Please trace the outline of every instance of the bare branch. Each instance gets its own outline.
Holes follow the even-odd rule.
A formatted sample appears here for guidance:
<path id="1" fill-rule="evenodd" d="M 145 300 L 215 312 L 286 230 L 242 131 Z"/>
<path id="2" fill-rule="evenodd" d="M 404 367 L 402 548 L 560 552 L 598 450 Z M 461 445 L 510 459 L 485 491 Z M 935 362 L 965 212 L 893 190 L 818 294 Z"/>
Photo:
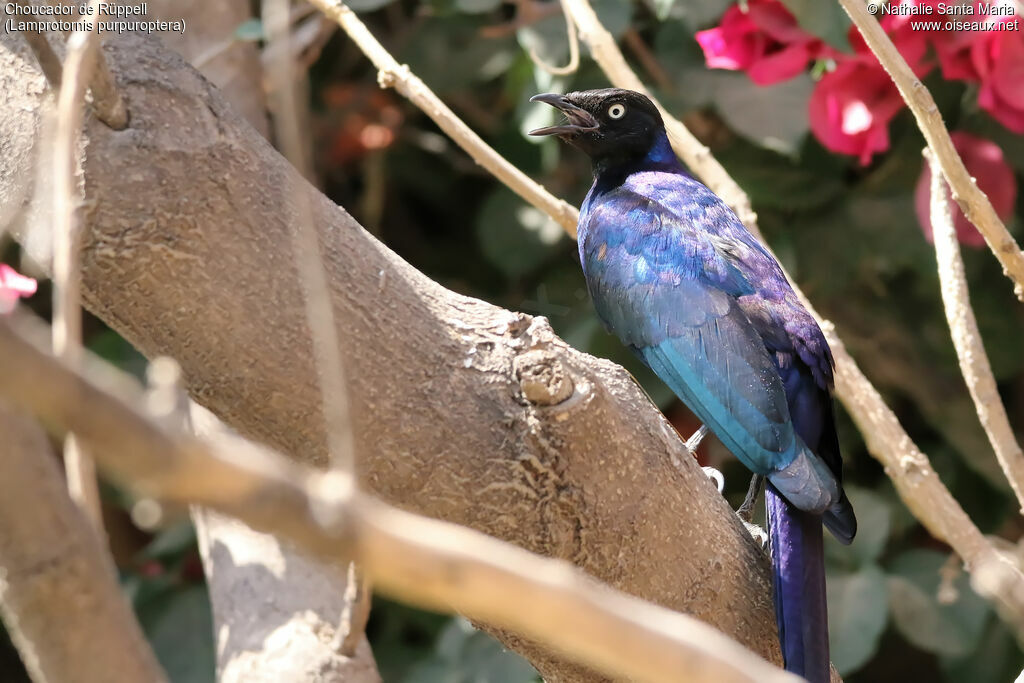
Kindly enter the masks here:
<path id="1" fill-rule="evenodd" d="M 999 218 L 987 197 L 980 189 L 968 172 L 954 146 L 942 120 L 941 114 L 927 89 L 914 74 L 876 19 L 867 12 L 862 0 L 838 0 L 857 27 L 867 44 L 891 77 L 903 98 L 910 108 L 952 191 L 952 195 L 969 221 L 977 227 L 1014 286 L 1015 295 L 1024 302 L 1024 254 Z"/>
<path id="2" fill-rule="evenodd" d="M 931 220 L 943 302 L 962 373 L 975 405 L 978 415 L 1000 464 L 1024 512 L 1024 454 L 1018 444 L 999 393 L 980 334 L 971 304 L 946 184 L 933 154 L 927 149 L 924 154 L 931 169 Z"/>
<path id="3" fill-rule="evenodd" d="M 542 558 L 472 530 L 406 513 L 358 492 L 350 476 L 335 470 L 322 475 L 295 466 L 276 454 L 261 450 L 217 452 L 211 445 L 168 432 L 130 407 L 141 403 L 137 393 L 117 398 L 42 352 L 16 334 L 9 323 L 0 323 L 0 393 L 52 424 L 75 430 L 92 444 L 110 473 L 144 493 L 176 502 L 200 504 L 243 519 L 257 529 L 287 536 L 320 559 L 346 562 L 357 558 L 368 569 L 380 590 L 425 608 L 457 611 L 469 617 L 511 629 L 611 675 L 642 681 L 793 682 L 800 680 L 777 669 L 703 622 L 601 587 L 566 562 Z"/>
<path id="4" fill-rule="evenodd" d="M 569 46 L 569 63 L 563 67 L 557 67 L 546 63 L 537 53 L 535 49 L 531 47 L 529 54 L 534 63 L 540 68 L 553 75 L 568 75 L 574 73 L 578 70 L 579 62 L 579 42 L 575 26 L 572 17 L 566 9 L 565 2 L 566 1 L 562 0 L 563 13 L 567 27 L 567 38 Z"/>
<path id="5" fill-rule="evenodd" d="M 550 216 L 564 228 L 571 236 L 575 236 L 578 211 L 567 203 L 554 197 L 541 186 L 498 154 L 449 109 L 406 65 L 400 65 L 381 45 L 351 9 L 338 0 L 310 0 L 311 4 L 338 23 L 378 69 L 378 81 L 382 87 L 392 87 L 422 110 L 478 163 L 488 170 L 526 201 Z"/>
<path id="6" fill-rule="evenodd" d="M 75 681 L 81 683 L 154 683 L 166 680 L 150 649 L 118 584 L 115 568 L 84 517 L 68 497 L 61 474 L 45 434 L 32 421 L 14 412 L 6 402 L 0 402 L 0 459 L 4 464 L 0 483 L 0 613 L 35 683 Z"/>
<path id="7" fill-rule="evenodd" d="M 91 0 L 85 21 L 86 29 L 73 31 L 68 40 L 58 99 L 56 131 L 52 163 L 55 213 L 53 275 L 54 286 L 53 303 L 53 346 L 57 355 L 74 366 L 79 356 L 81 344 L 81 319 L 79 273 L 80 228 L 78 210 L 79 189 L 75 181 L 76 162 L 78 155 L 78 136 L 83 122 L 85 89 L 96 67 L 96 29 L 99 0 Z M 102 536 L 102 515 L 94 464 L 70 433 L 65 441 L 64 454 L 68 484 L 72 499 L 81 506 Z"/>
<path id="8" fill-rule="evenodd" d="M 60 89 L 62 65 L 48 41 L 45 32 L 37 30 L 24 31 L 24 38 L 34 53 L 39 64 L 51 87 L 56 92 Z M 22 8 L 32 6 L 30 0 L 17 0 L 16 4 Z"/>
<path id="9" fill-rule="evenodd" d="M 92 108 L 97 118 L 111 128 L 115 130 L 123 130 L 128 126 L 129 113 L 110 71 L 102 50 L 97 49 L 95 55 L 96 63 L 89 86 L 92 97 Z"/>
<path id="10" fill-rule="evenodd" d="M 348 389 L 329 289 L 320 246 L 307 196 L 297 187 L 290 192 L 296 196 L 298 230 L 293 233 L 292 252 L 304 291 L 304 307 L 314 350 L 331 466 L 351 473 L 356 463 L 349 414 Z M 274 128 L 278 142 L 285 156 L 304 177 L 311 178 L 312 169 L 300 128 L 295 89 L 301 78 L 294 66 L 292 51 L 288 46 L 291 27 L 288 0 L 266 0 L 263 4 L 263 22 L 268 35 L 268 50 L 274 57 L 268 65 Z"/>

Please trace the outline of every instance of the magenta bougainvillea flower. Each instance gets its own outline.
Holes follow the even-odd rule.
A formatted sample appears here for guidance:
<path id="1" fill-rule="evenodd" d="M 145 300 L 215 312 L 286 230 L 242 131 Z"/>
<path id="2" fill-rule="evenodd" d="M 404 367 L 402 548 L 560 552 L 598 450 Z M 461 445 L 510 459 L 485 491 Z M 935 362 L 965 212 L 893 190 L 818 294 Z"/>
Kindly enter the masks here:
<path id="1" fill-rule="evenodd" d="M 730 7 L 725 13 L 719 26 L 699 32 L 695 36 L 704 53 L 707 65 L 712 68 L 746 71 L 753 82 L 759 85 L 768 85 L 789 79 L 806 70 L 809 62 L 833 52 L 823 41 L 800 29 L 791 13 L 777 0 L 750 0 L 745 11 L 738 5 Z"/>
<path id="2" fill-rule="evenodd" d="M 972 45 L 971 58 L 981 84 L 978 96 L 978 105 L 1008 129 L 1016 133 L 1024 133 L 1024 40 L 1018 32 L 991 32 Z"/>
<path id="3" fill-rule="evenodd" d="M 811 60 L 830 58 L 835 67 L 821 77 L 809 101 L 809 114 L 812 133 L 828 150 L 857 157 L 865 165 L 889 147 L 888 125 L 897 112 L 904 106 L 894 86 L 854 26 L 849 31 L 852 53 L 837 52 L 799 28 L 795 19 L 778 0 L 750 0 L 746 13 L 738 6 L 729 7 L 718 27 L 696 34 L 709 67 L 746 71 L 756 84 L 766 85 L 788 79 L 804 71 Z M 881 16 L 880 23 L 918 77 L 926 76 L 938 62 L 946 79 L 978 82 L 978 105 L 1008 129 L 1024 134 L 1024 32 L 992 29 L 976 31 L 946 30 L 946 18 L 938 0 L 898 0 L 901 6 L 932 5 L 932 15 L 924 16 L 896 11 Z M 996 13 L 985 18 L 1001 24 L 1020 20 L 1020 16 Z M 939 29 L 925 30 L 917 21 L 940 19 Z M 1014 7 L 1013 0 L 995 0 L 994 5 Z"/>
<path id="4" fill-rule="evenodd" d="M 0 263 L 0 314 L 8 313 L 13 310 L 19 298 L 29 296 L 35 293 L 37 288 L 37 282 L 32 278 L 21 275 L 10 266 Z"/>
<path id="5" fill-rule="evenodd" d="M 835 70 L 823 76 L 812 92 L 809 103 L 809 119 L 811 130 L 817 139 L 827 148 L 835 152 L 856 156 L 862 164 L 868 164 L 875 153 L 885 151 L 889 147 L 888 124 L 903 106 L 903 101 L 888 75 L 882 70 L 863 60 L 849 60 L 838 65 Z"/>
<path id="6" fill-rule="evenodd" d="M 975 178 L 980 189 L 987 195 L 998 215 L 1005 220 L 1011 215 L 1016 200 L 1017 188 L 1014 173 L 1004 160 L 1003 152 L 995 143 L 962 131 L 951 133 L 952 140 L 970 175 Z M 918 220 L 928 240 L 933 241 L 933 232 L 930 220 L 930 191 L 931 173 L 929 165 L 925 164 L 915 190 L 915 208 Z M 965 245 L 976 248 L 984 246 L 984 238 L 968 220 L 956 204 L 952 206 L 957 239 Z M 951 200 L 947 187 L 947 198 Z"/>

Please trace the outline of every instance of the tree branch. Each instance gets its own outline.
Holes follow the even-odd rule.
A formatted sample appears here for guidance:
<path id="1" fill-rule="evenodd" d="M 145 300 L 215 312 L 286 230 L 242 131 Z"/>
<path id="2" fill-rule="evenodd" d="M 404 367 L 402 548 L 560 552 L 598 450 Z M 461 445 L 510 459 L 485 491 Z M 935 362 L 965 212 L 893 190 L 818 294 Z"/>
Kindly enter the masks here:
<path id="1" fill-rule="evenodd" d="M 312 4 L 341 27 L 372 62 L 378 70 L 378 81 L 382 87 L 392 87 L 426 113 L 431 119 L 478 163 L 498 178 L 524 200 L 550 216 L 575 238 L 578 212 L 574 207 L 555 197 L 496 152 L 463 122 L 405 65 L 400 65 L 375 38 L 352 10 L 338 0 L 309 0 Z"/>
<path id="2" fill-rule="evenodd" d="M 294 191 L 307 195 L 322 245 L 352 399 L 352 419 L 362 486 L 404 508 L 477 529 L 539 553 L 570 560 L 603 582 L 656 603 L 697 616 L 772 661 L 780 661 L 767 563 L 739 520 L 685 450 L 678 436 L 623 369 L 570 349 L 543 321 L 448 292 L 400 260 L 308 184 L 294 182 L 295 171 L 227 106 L 210 84 L 154 42 L 127 35 L 105 42 L 109 60 L 132 105 L 132 126 L 117 135 L 95 121 L 87 122 L 84 177 L 90 213 L 83 246 L 83 294 L 86 304 L 147 356 L 170 355 L 180 362 L 190 394 L 247 437 L 258 438 L 307 463 L 325 464 L 324 430 L 298 279 L 286 250 L 296 219 Z M 0 130 L 12 153 L 0 157 L 3 178 L 30 178 L 44 99 L 38 87 L 44 80 L 23 42 L 0 35 L 0 68 L 13 86 L 0 91 Z M 506 635 L 504 642 L 527 655 L 549 680 L 595 681 L 595 675 L 552 659 L 534 644 Z M 12 229 L 37 261 L 47 263 L 46 245 L 30 228 L 46 222 L 46 205 L 23 206 Z"/>
<path id="3" fill-rule="evenodd" d="M 37 30 L 29 30 L 23 34 L 34 54 L 53 91 L 57 93 L 61 87 L 62 67 L 60 60 L 56 55 L 46 36 L 45 32 Z M 31 0 L 16 0 L 17 5 L 24 8 L 32 5 Z"/>
<path id="4" fill-rule="evenodd" d="M 81 683 L 152 683 L 166 680 L 118 586 L 115 568 L 86 519 L 69 498 L 56 459 L 42 430 L 26 417 L 14 412 L 6 402 L 0 402 L 0 455 L 4 470 L 0 480 L 0 613 L 31 677 L 36 683 L 74 681 Z"/>
<path id="5" fill-rule="evenodd" d="M 472 618 L 511 629 L 611 675 L 642 681 L 680 681 L 794 683 L 799 679 L 777 669 L 704 623 L 601 587 L 567 563 L 540 557 L 477 532 L 404 512 L 358 492 L 350 475 L 336 470 L 321 475 L 295 466 L 263 449 L 216 451 L 212 445 L 166 431 L 129 407 L 142 404 L 141 392 L 124 389 L 119 399 L 35 348 L 5 323 L 0 323 L 0 393 L 52 424 L 75 430 L 93 445 L 110 473 L 143 493 L 178 503 L 197 503 L 245 520 L 256 529 L 288 537 L 318 558 L 338 564 L 358 558 L 383 592 L 430 609 L 455 610 Z"/>
<path id="6" fill-rule="evenodd" d="M 861 0 L 838 0 L 841 5 L 863 36 L 865 41 L 892 79 L 914 116 L 952 191 L 952 195 L 969 221 L 978 228 L 1013 284 L 1016 296 L 1024 302 L 1024 254 L 1009 233 L 985 194 L 979 188 L 965 167 L 951 140 L 942 120 L 941 114 L 927 89 L 914 74 L 876 19 L 868 13 Z"/>
<path id="7" fill-rule="evenodd" d="M 81 353 L 81 311 L 78 273 L 80 226 L 78 207 L 79 186 L 75 181 L 78 153 L 78 137 L 84 117 L 86 86 L 96 71 L 98 38 L 96 32 L 99 0 L 91 0 L 85 20 L 85 29 L 75 29 L 68 38 L 57 103 L 57 116 L 52 163 L 53 201 L 55 205 L 53 277 L 53 345 L 55 352 L 67 362 L 74 364 Z M 94 464 L 73 435 L 68 433 L 64 446 L 64 456 L 69 490 L 72 498 L 80 505 L 102 537 L 103 525 L 100 499 Z"/>
<path id="8" fill-rule="evenodd" d="M 927 149 L 924 154 L 931 169 L 931 220 L 943 303 L 962 373 L 977 410 L 978 415 L 1000 464 L 1024 512 L 1024 456 L 1014 434 L 998 390 L 970 302 L 969 292 L 949 201 L 947 186 L 933 155 Z"/>

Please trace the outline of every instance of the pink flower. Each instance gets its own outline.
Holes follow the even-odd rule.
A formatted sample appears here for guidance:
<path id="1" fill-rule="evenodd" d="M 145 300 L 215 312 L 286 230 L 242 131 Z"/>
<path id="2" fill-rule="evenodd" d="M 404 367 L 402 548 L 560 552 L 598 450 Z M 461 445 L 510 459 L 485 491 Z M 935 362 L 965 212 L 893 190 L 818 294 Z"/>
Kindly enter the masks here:
<path id="1" fill-rule="evenodd" d="M 1002 150 L 992 142 L 961 131 L 951 133 L 953 144 L 963 160 L 969 174 L 975 178 L 979 187 L 988 197 L 999 216 L 1005 220 L 1009 217 L 1015 204 L 1017 189 L 1015 176 L 1005 161 Z M 919 223 L 929 242 L 933 241 L 933 232 L 930 220 L 930 192 L 931 174 L 929 165 L 925 163 L 915 191 L 915 209 Z M 952 205 L 957 239 L 964 245 L 977 248 L 985 245 L 984 238 L 967 219 L 957 205 Z M 947 187 L 947 201 L 952 200 Z"/>
<path id="2" fill-rule="evenodd" d="M 981 84 L 978 99 L 979 106 L 988 112 L 1006 128 L 1016 133 L 1024 133 L 1024 39 L 1019 32 L 1001 31 L 991 31 L 988 35 L 973 44 L 971 50 L 972 63 L 978 74 Z"/>
<path id="3" fill-rule="evenodd" d="M 886 151 L 889 147 L 888 124 L 905 105 L 897 89 L 855 27 L 850 27 L 849 38 L 854 54 L 834 54 L 837 66 L 833 72 L 825 74 L 816 85 L 809 102 L 809 116 L 812 133 L 828 150 L 856 156 L 862 165 L 868 165 L 874 154 Z M 933 63 L 927 59 L 927 40 L 923 32 L 913 30 L 908 16 L 887 14 L 879 21 L 899 51 L 918 77 L 924 76 L 932 69 Z M 902 0 L 906 4 L 915 4 L 918 0 Z"/>
<path id="4" fill-rule="evenodd" d="M 811 130 L 817 139 L 830 151 L 857 156 L 862 165 L 868 164 L 875 153 L 882 152 L 889 148 L 888 124 L 904 105 L 900 95 L 885 71 L 875 64 L 862 60 L 849 60 L 840 63 L 835 70 L 823 76 L 813 91 L 809 103 L 809 117 Z"/>
<path id="5" fill-rule="evenodd" d="M 979 42 L 984 42 L 1006 32 L 986 27 L 984 30 L 929 30 L 927 33 L 939 58 L 944 78 L 951 80 L 979 81 L 980 77 L 972 56 L 972 46 Z M 1019 18 L 1012 15 L 999 14 L 994 16 L 985 15 L 984 21 L 1002 24 Z M 989 4 L 995 6 L 1012 6 L 1013 0 L 998 0 Z M 937 7 L 939 0 L 927 0 L 927 4 Z"/>
<path id="6" fill-rule="evenodd" d="M 36 292 L 37 284 L 34 279 L 22 275 L 9 266 L 0 262 L 0 314 L 8 313 L 13 310 L 19 298 L 30 296 Z"/>
<path id="7" fill-rule="evenodd" d="M 718 27 L 698 32 L 695 37 L 704 52 L 707 67 L 746 71 L 753 82 L 759 85 L 768 85 L 792 78 L 805 70 L 809 62 L 832 51 L 819 39 L 800 29 L 791 13 L 777 0 L 749 0 L 746 12 L 735 4 L 726 11 Z"/>
<path id="8" fill-rule="evenodd" d="M 946 79 L 982 83 L 977 97 L 979 105 L 1007 128 L 1015 133 L 1024 133 L 1024 36 L 1018 31 L 986 27 L 985 30 L 932 32 L 931 38 Z M 1019 15 L 998 15 L 984 20 L 1004 24 L 1020 20 Z M 992 5 L 1005 6 L 1010 4 L 1010 0 L 999 0 Z"/>
<path id="9" fill-rule="evenodd" d="M 913 26 L 920 16 L 895 14 L 890 12 L 885 14 L 878 22 L 893 42 L 897 50 L 918 77 L 924 76 L 931 70 L 933 63 L 926 59 L 928 44 L 928 33 Z M 856 26 L 851 26 L 848 31 L 848 39 L 854 51 L 854 56 L 839 54 L 838 59 L 863 59 L 881 67 Z M 898 2 L 890 2 L 889 5 L 920 5 L 926 3 L 919 0 L 902 0 Z"/>

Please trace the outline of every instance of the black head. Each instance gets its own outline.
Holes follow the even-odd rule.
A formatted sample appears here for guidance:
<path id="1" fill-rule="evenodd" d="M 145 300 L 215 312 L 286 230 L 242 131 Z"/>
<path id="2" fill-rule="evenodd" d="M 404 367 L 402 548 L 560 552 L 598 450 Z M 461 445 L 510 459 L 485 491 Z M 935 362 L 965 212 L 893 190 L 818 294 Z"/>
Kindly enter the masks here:
<path id="1" fill-rule="evenodd" d="M 568 119 L 564 124 L 529 131 L 531 136 L 555 135 L 585 152 L 598 165 L 631 162 L 645 157 L 664 133 L 664 125 L 661 115 L 648 97 L 633 91 L 614 88 L 569 93 L 564 95 L 550 93 L 533 96 L 530 101 L 544 102 L 558 108 Z"/>

